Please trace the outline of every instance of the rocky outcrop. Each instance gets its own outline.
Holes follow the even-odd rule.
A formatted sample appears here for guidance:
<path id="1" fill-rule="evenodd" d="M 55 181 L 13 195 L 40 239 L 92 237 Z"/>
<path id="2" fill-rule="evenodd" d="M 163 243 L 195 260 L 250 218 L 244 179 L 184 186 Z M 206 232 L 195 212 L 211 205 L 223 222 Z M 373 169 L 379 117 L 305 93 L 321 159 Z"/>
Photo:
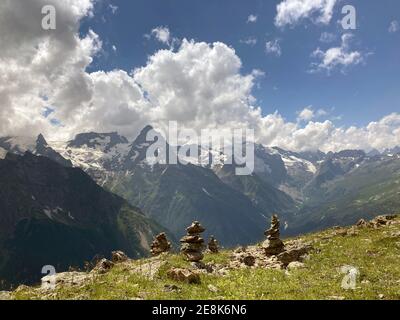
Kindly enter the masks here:
<path id="1" fill-rule="evenodd" d="M 266 255 L 276 255 L 284 251 L 284 245 L 281 239 L 280 238 L 280 222 L 277 216 L 273 215 L 271 219 L 271 225 L 270 229 L 266 230 L 264 234 L 267 238 L 262 245 L 264 249 Z"/>
<path id="2" fill-rule="evenodd" d="M 300 261 L 304 258 L 303 257 L 311 251 L 312 247 L 311 245 L 303 243 L 298 243 L 290 247 L 287 247 L 283 252 L 277 255 L 277 258 L 285 267 L 289 265 L 291 262 Z"/>
<path id="3" fill-rule="evenodd" d="M 127 261 L 128 259 L 127 255 L 124 252 L 120 251 L 113 251 L 112 254 L 112 262 L 115 263 L 121 263 Z"/>
<path id="4" fill-rule="evenodd" d="M 156 256 L 166 252 L 169 252 L 171 248 L 171 244 L 168 240 L 165 233 L 159 233 L 155 238 L 151 246 L 151 254 L 154 256 Z"/>
<path id="5" fill-rule="evenodd" d="M 105 259 L 101 259 L 94 269 L 91 272 L 93 273 L 104 274 L 108 272 L 113 268 L 114 264 L 112 261 Z"/>
<path id="6" fill-rule="evenodd" d="M 53 275 L 48 275 L 42 278 L 42 285 L 40 289 L 52 289 L 53 287 L 49 285 L 42 286 L 44 284 L 54 284 L 54 289 L 60 286 L 80 286 L 84 284 L 96 276 L 92 273 L 78 272 L 74 272 L 69 272 L 57 273 Z"/>
<path id="7" fill-rule="evenodd" d="M 378 228 L 382 226 L 389 225 L 396 219 L 397 215 L 380 215 L 382 216 L 377 216 L 377 217 L 370 221 L 367 221 L 363 219 L 361 219 L 357 222 L 356 226 L 360 228 L 370 227 L 371 228 Z"/>
<path id="8" fill-rule="evenodd" d="M 215 238 L 214 236 L 211 236 L 208 242 L 208 245 L 207 245 L 209 252 L 214 253 L 215 253 L 215 254 L 219 252 L 219 247 L 218 242 Z"/>
<path id="9" fill-rule="evenodd" d="M 282 269 L 287 267 L 291 262 L 301 262 L 307 254 L 311 251 L 312 247 L 310 244 L 295 240 L 290 241 L 285 245 L 280 238 L 280 225 L 278 217 L 274 215 L 271 220 L 271 228 L 265 232 L 267 239 L 261 246 L 243 247 L 234 250 L 231 259 L 230 266 L 233 268 L 258 267 L 273 269 Z"/>
<path id="10" fill-rule="evenodd" d="M 167 272 L 167 276 L 171 279 L 175 281 L 181 282 L 185 282 L 189 284 L 200 284 L 200 281 L 201 282 L 199 273 L 193 271 L 188 269 L 180 268 L 172 268 L 168 271 Z"/>
<path id="11" fill-rule="evenodd" d="M 180 241 L 182 244 L 181 251 L 185 256 L 188 261 L 194 262 L 198 262 L 202 260 L 204 256 L 202 252 L 204 248 L 204 239 L 200 235 L 206 230 L 198 221 L 194 221 L 192 225 L 187 228 L 187 234 Z"/>

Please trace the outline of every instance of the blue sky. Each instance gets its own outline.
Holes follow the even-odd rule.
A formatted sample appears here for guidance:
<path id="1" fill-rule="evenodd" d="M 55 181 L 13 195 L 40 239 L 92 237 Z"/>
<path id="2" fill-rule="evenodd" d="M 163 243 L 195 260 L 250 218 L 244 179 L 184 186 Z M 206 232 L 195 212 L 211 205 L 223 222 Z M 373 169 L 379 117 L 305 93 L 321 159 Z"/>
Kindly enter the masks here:
<path id="1" fill-rule="evenodd" d="M 206 0 L 198 1 L 176 0 L 115 0 L 99 2 L 96 6 L 94 17 L 85 19 L 81 26 L 81 32 L 86 33 L 89 28 L 96 32 L 103 42 L 103 50 L 95 59 L 88 71 L 122 69 L 128 71 L 146 64 L 148 56 L 168 47 L 152 38 L 148 40 L 145 35 L 150 34 L 152 29 L 159 26 L 168 27 L 172 36 L 181 39 L 186 38 L 209 43 L 220 41 L 234 48 L 243 63 L 242 74 L 250 73 L 254 69 L 262 70 L 266 75 L 258 80 L 258 85 L 252 92 L 266 115 L 277 110 L 289 121 L 293 121 L 297 118 L 296 112 L 312 105 L 314 110 L 323 109 L 329 113 L 323 118 L 333 120 L 337 126 L 365 125 L 390 113 L 399 111 L 400 99 L 400 32 L 388 32 L 391 21 L 400 21 L 400 2 L 395 0 L 371 1 L 340 1 L 335 5 L 330 23 L 326 25 L 316 24 L 309 19 L 300 20 L 297 24 L 279 28 L 274 25 L 278 1 L 244 0 Z M 350 32 L 354 35 L 351 44 L 351 51 L 357 51 L 365 55 L 362 63 L 348 67 L 344 71 L 339 67 L 329 73 L 325 71 L 309 73 L 311 63 L 316 61 L 311 55 L 317 48 L 325 51 L 332 47 L 341 47 L 341 34 L 348 33 L 337 21 L 342 19 L 341 8 L 347 4 L 354 5 L 357 11 L 357 29 Z M 278 40 L 282 55 L 266 54 L 266 42 Z M 335 35 L 336 39 L 329 43 L 320 42 L 320 36 L 325 32 Z M 246 45 L 243 41 L 250 38 L 258 40 L 255 45 Z M 257 16 L 257 22 L 248 22 L 249 15 Z M 118 7 L 114 14 L 110 5 Z M 118 48 L 115 53 L 111 46 Z"/>

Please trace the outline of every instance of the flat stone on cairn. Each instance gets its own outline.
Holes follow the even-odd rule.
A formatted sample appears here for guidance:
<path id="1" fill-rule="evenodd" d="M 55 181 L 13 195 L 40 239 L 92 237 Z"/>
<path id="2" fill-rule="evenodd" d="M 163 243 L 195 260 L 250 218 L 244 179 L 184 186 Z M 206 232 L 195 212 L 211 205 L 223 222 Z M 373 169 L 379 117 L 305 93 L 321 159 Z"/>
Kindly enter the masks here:
<path id="1" fill-rule="evenodd" d="M 160 254 L 165 252 L 169 252 L 171 248 L 171 244 L 168 240 L 165 233 L 159 233 L 155 238 L 151 246 L 151 254 L 154 256 L 160 255 Z"/>
<path id="2" fill-rule="evenodd" d="M 198 262 L 202 260 L 204 256 L 202 252 L 204 247 L 204 239 L 199 235 L 206 230 L 198 221 L 194 221 L 192 225 L 187 228 L 187 234 L 179 241 L 182 243 L 181 247 L 181 251 L 185 256 L 188 261 L 193 262 Z"/>
<path id="3" fill-rule="evenodd" d="M 218 253 L 219 251 L 218 241 L 216 240 L 214 236 L 211 236 L 208 243 L 208 250 L 212 253 Z"/>
<path id="4" fill-rule="evenodd" d="M 266 230 L 264 234 L 267 236 L 267 240 L 265 240 L 262 246 L 266 255 L 276 255 L 284 251 L 284 245 L 282 241 L 280 239 L 280 222 L 277 216 L 273 215 L 271 219 L 271 225 L 270 229 Z"/>

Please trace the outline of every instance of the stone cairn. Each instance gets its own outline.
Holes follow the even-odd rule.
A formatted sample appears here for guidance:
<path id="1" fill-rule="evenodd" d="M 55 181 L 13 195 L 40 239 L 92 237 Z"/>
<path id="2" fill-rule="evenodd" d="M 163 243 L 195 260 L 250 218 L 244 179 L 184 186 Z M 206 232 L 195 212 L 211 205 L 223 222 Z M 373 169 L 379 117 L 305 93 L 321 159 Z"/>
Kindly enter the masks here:
<path id="1" fill-rule="evenodd" d="M 181 251 L 185 256 L 188 261 L 193 262 L 198 262 L 202 260 L 204 256 L 202 252 L 204 247 L 204 239 L 199 235 L 205 231 L 205 229 L 198 221 L 194 221 L 187 229 L 187 234 L 179 241 L 182 243 L 181 247 Z"/>
<path id="2" fill-rule="evenodd" d="M 270 229 L 266 230 L 264 234 L 266 237 L 267 235 L 267 240 L 264 241 L 263 246 L 266 255 L 278 255 L 278 254 L 283 252 L 284 250 L 284 245 L 282 241 L 280 239 L 280 222 L 277 216 L 273 214 L 271 221 L 271 225 Z"/>
<path id="3" fill-rule="evenodd" d="M 168 240 L 165 233 L 159 233 L 155 238 L 151 246 L 151 254 L 154 256 L 156 256 L 161 254 L 165 252 L 169 252 L 171 248 L 171 244 Z"/>
<path id="4" fill-rule="evenodd" d="M 218 242 L 215 238 L 214 236 L 211 236 L 208 242 L 208 250 L 212 253 L 213 253 L 217 254 L 219 251 L 219 247 Z"/>

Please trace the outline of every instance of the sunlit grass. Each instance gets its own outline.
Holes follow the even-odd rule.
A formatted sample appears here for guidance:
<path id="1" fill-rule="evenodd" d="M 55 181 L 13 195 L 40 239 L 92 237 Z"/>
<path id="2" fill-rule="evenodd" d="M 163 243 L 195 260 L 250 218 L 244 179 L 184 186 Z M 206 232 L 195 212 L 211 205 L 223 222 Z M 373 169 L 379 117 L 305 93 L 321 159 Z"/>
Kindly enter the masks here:
<path id="1" fill-rule="evenodd" d="M 15 293 L 15 299 L 187 299 L 246 299 L 250 300 L 259 299 L 376 299 L 380 298 L 389 299 L 400 299 L 400 238 L 391 234 L 400 231 L 400 224 L 377 229 L 360 229 L 357 236 L 347 236 L 323 237 L 332 234 L 332 230 L 303 236 L 302 239 L 313 242 L 315 251 L 305 263 L 307 268 L 292 271 L 263 269 L 243 269 L 233 270 L 226 276 L 218 276 L 211 274 L 201 274 L 201 284 L 195 285 L 174 282 L 167 277 L 166 273 L 171 267 L 190 268 L 190 264 L 180 255 L 176 254 L 164 256 L 165 261 L 153 279 L 140 274 L 127 271 L 125 265 L 117 265 L 108 273 L 97 277 L 80 287 L 62 286 L 44 296 L 37 290 L 26 288 Z M 344 276 L 341 272 L 342 265 L 350 265 L 359 269 L 359 274 L 355 290 L 345 290 L 340 286 Z M 225 264 L 229 261 L 231 251 L 223 251 L 218 254 L 206 254 L 204 262 L 208 263 Z M 179 290 L 167 291 L 164 285 L 175 285 Z M 137 266 L 146 263 L 147 259 L 133 262 Z M 215 290 L 208 289 L 211 284 Z"/>

